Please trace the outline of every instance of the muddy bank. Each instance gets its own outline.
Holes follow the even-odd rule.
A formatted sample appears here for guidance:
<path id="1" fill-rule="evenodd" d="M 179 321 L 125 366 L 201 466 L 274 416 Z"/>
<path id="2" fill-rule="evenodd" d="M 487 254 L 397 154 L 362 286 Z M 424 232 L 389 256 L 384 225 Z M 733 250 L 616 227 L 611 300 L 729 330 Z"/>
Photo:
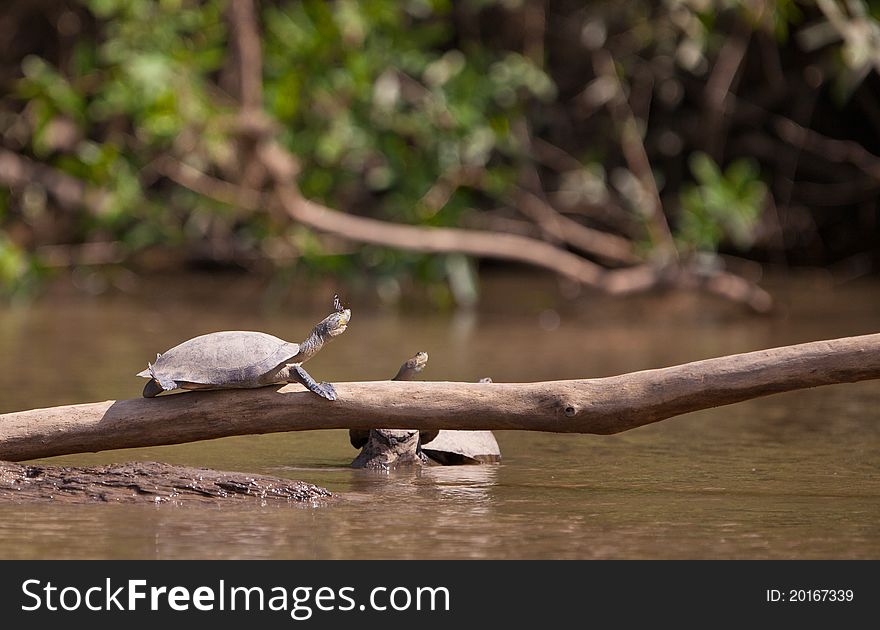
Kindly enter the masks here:
<path id="1" fill-rule="evenodd" d="M 257 501 L 278 504 L 326 499 L 332 495 L 328 490 L 308 483 L 275 477 L 178 466 L 154 462 L 131 462 L 94 467 L 67 467 L 39 465 L 24 465 L 0 460 L 0 501 L 25 503 L 44 502 L 79 504 L 88 503 L 127 503 L 220 504 L 234 502 Z"/>

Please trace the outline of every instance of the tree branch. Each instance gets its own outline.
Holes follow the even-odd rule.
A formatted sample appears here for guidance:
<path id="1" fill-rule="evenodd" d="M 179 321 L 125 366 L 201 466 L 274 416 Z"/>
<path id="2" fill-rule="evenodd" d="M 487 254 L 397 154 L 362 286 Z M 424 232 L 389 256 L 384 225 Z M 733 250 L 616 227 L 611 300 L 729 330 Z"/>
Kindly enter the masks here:
<path id="1" fill-rule="evenodd" d="M 869 152 L 857 142 L 832 138 L 819 133 L 792 120 L 781 116 L 772 117 L 773 129 L 781 139 L 798 148 L 809 151 L 827 160 L 852 164 L 876 180 L 880 180 L 880 157 Z"/>
<path id="2" fill-rule="evenodd" d="M 313 229 L 352 241 L 427 253 L 461 253 L 480 258 L 494 258 L 519 262 L 548 270 L 603 292 L 620 296 L 646 291 L 661 286 L 668 286 L 702 290 L 748 306 L 757 312 L 768 312 L 772 306 L 772 299 L 768 293 L 753 283 L 734 274 L 723 272 L 707 276 L 695 269 L 660 267 L 648 264 L 613 270 L 607 270 L 577 255 L 536 239 L 516 234 L 470 229 L 423 227 L 400 224 L 347 214 L 303 198 L 296 187 L 291 183 L 297 168 L 294 158 L 276 143 L 266 143 L 260 153 L 262 162 L 275 179 L 277 199 L 283 210 L 296 221 Z M 246 209 L 256 211 L 262 208 L 261 194 L 211 177 L 189 166 L 178 163 L 169 158 L 158 165 L 161 172 L 180 185 L 225 203 L 236 203 Z"/>
<path id="3" fill-rule="evenodd" d="M 591 228 L 563 215 L 548 202 L 534 193 L 521 188 L 515 196 L 516 208 L 522 213 L 530 218 L 540 227 L 554 238 L 586 253 L 610 262 L 619 263 L 634 263 L 640 261 L 634 252 L 633 244 L 630 240 L 611 233 Z"/>
<path id="4" fill-rule="evenodd" d="M 705 145 L 709 154 L 718 162 L 721 158 L 725 136 L 723 129 L 725 121 L 725 109 L 728 96 L 732 91 L 734 81 L 742 68 L 752 31 L 742 22 L 738 22 L 733 34 L 728 35 L 718 55 L 711 73 L 705 85 L 704 94 L 707 109 L 705 113 Z"/>
<path id="5" fill-rule="evenodd" d="M 746 305 L 760 313 L 769 310 L 772 300 L 767 293 L 747 280 L 731 275 L 745 290 L 737 292 L 720 292 L 713 289 L 713 283 L 688 270 L 682 270 L 670 275 L 665 268 L 645 265 L 613 270 L 608 270 L 582 257 L 539 240 L 516 234 L 469 229 L 423 227 L 399 224 L 346 214 L 303 198 L 292 182 L 299 169 L 296 159 L 275 142 L 265 141 L 258 146 L 260 161 L 276 180 L 276 194 L 281 207 L 291 218 L 313 229 L 352 241 L 428 253 L 461 253 L 479 258 L 493 258 L 514 261 L 548 270 L 603 292 L 620 295 L 642 292 L 661 285 L 699 288 Z M 176 183 L 207 197 L 251 211 L 264 210 L 264 193 L 212 177 L 169 156 L 154 161 L 153 168 Z M 61 182 L 66 207 L 85 207 L 99 212 L 100 202 L 108 193 L 99 189 L 89 189 L 82 182 L 51 167 L 34 163 L 11 152 L 0 150 L 0 183 L 19 182 L 24 173 L 41 182 Z M 105 262 L 121 262 L 121 258 L 115 254 Z"/>
<path id="6" fill-rule="evenodd" d="M 201 195 L 229 205 L 251 211 L 256 211 L 265 205 L 262 193 L 256 190 L 246 188 L 212 177 L 193 167 L 170 157 L 166 157 L 156 161 L 155 167 L 157 171 L 172 181 Z"/>
<path id="7" fill-rule="evenodd" d="M 518 211 L 536 223 L 550 240 L 556 243 L 564 243 L 585 253 L 611 263 L 626 264 L 641 262 L 640 258 L 636 255 L 634 245 L 629 239 L 607 232 L 590 228 L 561 214 L 544 196 L 540 173 L 533 162 L 527 160 L 521 168 L 520 177 L 521 185 L 516 187 L 512 200 Z M 526 121 L 522 119 L 513 124 L 513 132 L 523 146 L 528 148 L 531 154 L 535 152 L 533 136 Z"/>
<path id="8" fill-rule="evenodd" d="M 303 198 L 295 187 L 289 184 L 275 184 L 278 201 L 291 218 L 308 227 L 354 241 L 425 253 L 460 253 L 480 258 L 492 258 L 509 260 L 540 267 L 602 290 L 605 276 L 609 273 L 601 267 L 579 256 L 538 240 L 519 235 L 457 228 L 421 227 L 394 223 L 343 213 Z"/>
<path id="9" fill-rule="evenodd" d="M 20 187 L 35 183 L 43 187 L 56 201 L 60 207 L 68 210 L 83 207 L 96 214 L 102 213 L 109 196 L 106 192 L 88 187 L 85 183 L 78 179 L 54 168 L 31 160 L 7 149 L 0 148 L 0 185 L 11 187 Z"/>
<path id="10" fill-rule="evenodd" d="M 880 333 L 776 348 L 606 378 L 532 383 L 472 383 L 393 381 L 334 383 L 339 398 L 331 403 L 295 385 L 275 386 L 258 389 L 184 393 L 157 398 L 111 401 L 0 414 L 0 459 L 15 461 L 75 453 L 179 443 L 238 435 L 304 430 L 376 427 L 422 429 L 513 429 L 568 433 L 613 434 L 690 412 L 791 390 L 880 378 Z"/>
<path id="11" fill-rule="evenodd" d="M 243 110 L 257 112 L 262 111 L 262 58 L 260 37 L 256 13 L 253 0 L 234 0 L 229 4 L 230 20 L 238 62 L 239 97 Z"/>
<path id="12" fill-rule="evenodd" d="M 620 129 L 622 152 L 631 172 L 634 174 L 650 197 L 652 202 L 648 216 L 652 240 L 664 255 L 671 259 L 677 259 L 677 249 L 663 209 L 663 205 L 646 150 L 642 141 L 637 122 L 628 103 L 611 55 L 605 49 L 598 49 L 593 54 L 593 63 L 597 75 L 613 83 L 616 94 L 607 104 L 612 117 Z"/>

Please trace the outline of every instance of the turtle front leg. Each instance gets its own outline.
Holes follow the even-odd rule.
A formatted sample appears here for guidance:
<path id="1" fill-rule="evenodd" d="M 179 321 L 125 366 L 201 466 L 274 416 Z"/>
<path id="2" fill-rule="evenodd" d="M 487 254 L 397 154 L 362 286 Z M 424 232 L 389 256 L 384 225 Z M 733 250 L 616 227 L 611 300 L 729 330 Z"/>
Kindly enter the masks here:
<path id="1" fill-rule="evenodd" d="M 337 399 L 337 395 L 335 389 L 332 384 L 325 382 L 317 383 L 305 370 L 301 365 L 295 365 L 290 367 L 290 376 L 298 382 L 314 393 L 320 396 L 332 401 Z"/>

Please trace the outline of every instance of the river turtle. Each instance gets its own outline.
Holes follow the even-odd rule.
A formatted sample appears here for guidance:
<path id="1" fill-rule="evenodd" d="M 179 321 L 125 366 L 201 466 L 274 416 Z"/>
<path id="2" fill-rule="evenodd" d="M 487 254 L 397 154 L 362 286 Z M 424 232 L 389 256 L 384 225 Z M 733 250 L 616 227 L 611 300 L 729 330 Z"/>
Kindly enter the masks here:
<path id="1" fill-rule="evenodd" d="M 301 365 L 315 355 L 326 343 L 344 332 L 350 320 L 351 313 L 334 297 L 334 312 L 318 323 L 302 343 L 291 343 L 265 333 L 246 331 L 222 331 L 199 336 L 184 342 L 157 356 L 157 360 L 137 375 L 149 379 L 143 391 L 143 397 L 151 398 L 165 391 L 176 389 L 210 389 L 253 388 L 289 382 L 299 382 L 314 393 L 329 400 L 336 400 L 337 394 L 332 384 L 324 382 L 317 383 Z"/>
<path id="2" fill-rule="evenodd" d="M 387 469 L 406 464 L 437 464 L 446 465 L 475 464 L 500 461 L 501 453 L 492 431 L 441 430 L 423 431 L 405 429 L 351 429 L 348 434 L 353 447 L 362 449 L 351 465 L 356 468 L 366 468 Z M 427 364 L 428 356 L 426 352 L 420 352 L 402 364 L 397 374 L 392 380 L 412 380 Z M 491 379 L 483 378 L 480 383 L 492 383 Z"/>
<path id="3" fill-rule="evenodd" d="M 437 463 L 445 465 L 477 464 L 499 462 L 501 458 L 500 449 L 493 432 L 484 430 L 439 430 L 433 439 L 427 440 L 422 440 L 421 445 L 423 451 L 427 457 Z M 491 377 L 480 378 L 480 383 L 487 384 L 493 383 Z"/>

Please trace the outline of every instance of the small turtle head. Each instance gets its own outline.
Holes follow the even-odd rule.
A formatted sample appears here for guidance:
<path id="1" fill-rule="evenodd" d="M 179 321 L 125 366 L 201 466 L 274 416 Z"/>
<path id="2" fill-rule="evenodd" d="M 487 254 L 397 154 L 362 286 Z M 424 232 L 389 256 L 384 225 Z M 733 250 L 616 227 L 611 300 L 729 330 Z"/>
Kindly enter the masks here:
<path id="1" fill-rule="evenodd" d="M 406 363 L 407 368 L 413 370 L 417 372 L 421 372 L 426 365 L 428 360 L 428 356 L 427 352 L 421 351 L 416 354 L 416 355 L 409 359 Z"/>
<path id="2" fill-rule="evenodd" d="M 317 332 L 323 337 L 334 337 L 344 333 L 351 318 L 351 313 L 350 309 L 342 309 L 336 311 L 328 316 L 316 326 Z"/>

